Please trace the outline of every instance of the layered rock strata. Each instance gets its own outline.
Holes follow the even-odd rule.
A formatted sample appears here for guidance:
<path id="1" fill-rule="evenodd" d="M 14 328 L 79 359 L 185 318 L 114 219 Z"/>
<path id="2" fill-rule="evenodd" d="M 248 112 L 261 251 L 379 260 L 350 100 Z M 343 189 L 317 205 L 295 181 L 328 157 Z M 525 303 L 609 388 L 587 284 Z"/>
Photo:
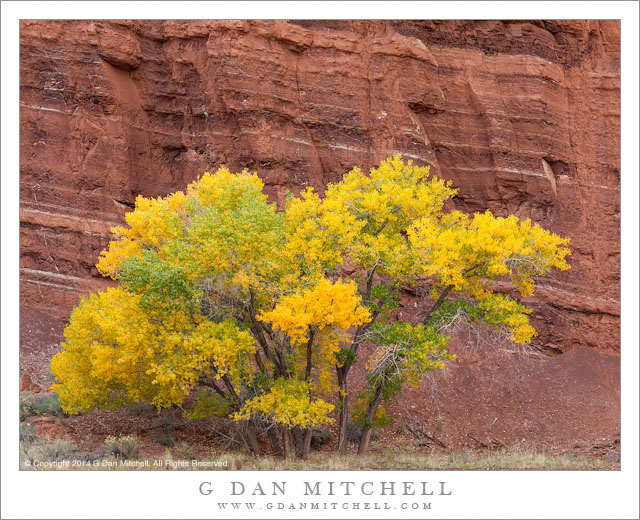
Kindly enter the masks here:
<path id="1" fill-rule="evenodd" d="M 286 190 L 297 192 L 309 185 L 321 191 L 356 164 L 365 170 L 397 151 L 460 187 L 455 206 L 469 212 L 489 209 L 499 215 L 514 213 L 571 238 L 571 270 L 542 279 L 529 303 L 536 309 L 537 344 L 551 353 L 580 345 L 618 351 L 620 304 L 620 26 L 618 21 L 423 21 L 21 21 L 20 100 L 21 302 L 64 318 L 83 293 L 108 286 L 94 268 L 99 252 L 108 244 L 110 227 L 121 222 L 138 194 L 157 197 L 183 188 L 200 174 L 224 163 L 232 169 L 248 168 L 259 173 L 272 200 L 282 203 Z"/>

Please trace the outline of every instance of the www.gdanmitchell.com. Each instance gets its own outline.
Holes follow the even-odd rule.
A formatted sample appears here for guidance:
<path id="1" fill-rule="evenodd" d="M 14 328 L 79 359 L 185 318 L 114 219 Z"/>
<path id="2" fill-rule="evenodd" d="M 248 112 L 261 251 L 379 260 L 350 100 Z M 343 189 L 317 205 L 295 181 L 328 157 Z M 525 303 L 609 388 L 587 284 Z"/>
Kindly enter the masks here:
<path id="1" fill-rule="evenodd" d="M 404 502 L 395 506 L 385 502 L 293 502 L 289 503 L 279 502 L 268 502 L 261 507 L 254 502 L 218 502 L 217 507 L 222 510 L 238 510 L 242 509 L 251 510 L 255 509 L 294 510 L 391 510 L 395 509 L 410 510 L 431 510 L 431 502 Z"/>

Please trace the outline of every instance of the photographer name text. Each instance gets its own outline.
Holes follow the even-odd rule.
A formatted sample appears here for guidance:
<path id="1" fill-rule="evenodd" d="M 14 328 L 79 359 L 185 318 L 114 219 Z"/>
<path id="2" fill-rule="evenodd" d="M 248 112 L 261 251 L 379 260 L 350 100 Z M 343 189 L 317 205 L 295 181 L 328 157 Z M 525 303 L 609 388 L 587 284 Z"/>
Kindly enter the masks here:
<path id="1" fill-rule="evenodd" d="M 220 490 L 215 490 L 211 481 L 205 481 L 199 484 L 198 490 L 201 495 L 210 496 L 286 496 L 289 491 L 297 496 L 345 496 L 360 495 L 369 497 L 374 496 L 447 496 L 452 494 L 447 485 L 446 481 L 431 482 L 427 481 L 366 481 L 362 482 L 348 481 L 322 481 L 295 483 L 290 483 L 285 481 L 257 482 L 250 484 L 240 481 L 232 481 L 222 484 Z"/>

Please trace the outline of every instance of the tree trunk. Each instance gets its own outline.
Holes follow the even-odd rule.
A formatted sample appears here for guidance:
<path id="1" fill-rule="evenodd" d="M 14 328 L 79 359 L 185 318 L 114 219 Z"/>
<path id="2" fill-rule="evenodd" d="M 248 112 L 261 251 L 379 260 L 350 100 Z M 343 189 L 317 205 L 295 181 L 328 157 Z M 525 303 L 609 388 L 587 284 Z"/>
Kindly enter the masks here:
<path id="1" fill-rule="evenodd" d="M 266 431 L 272 446 L 273 452 L 275 456 L 282 456 L 283 454 L 282 448 L 276 432 L 274 427 L 269 427 Z"/>
<path id="2" fill-rule="evenodd" d="M 361 455 L 365 453 L 368 448 L 369 443 L 373 429 L 373 421 L 378 407 L 382 399 L 382 387 L 378 386 L 373 400 L 369 403 L 365 417 L 365 424 L 362 431 L 359 443 L 358 455 Z"/>
<path id="3" fill-rule="evenodd" d="M 340 394 L 341 408 L 339 422 L 338 454 L 347 454 L 349 409 L 347 387 L 347 377 L 358 350 L 361 336 L 367 332 L 374 324 L 380 312 L 379 309 L 373 312 L 371 319 L 365 326 L 361 325 L 357 327 L 350 350 L 353 359 L 341 366 L 336 366 Z M 375 267 L 370 274 L 364 301 L 369 301 Z"/>
<path id="4" fill-rule="evenodd" d="M 286 460 L 293 457 L 295 451 L 293 438 L 290 429 L 283 425 L 282 430 L 284 452 L 284 456 Z"/>
<path id="5" fill-rule="evenodd" d="M 297 426 L 292 429 L 292 436 L 294 441 L 295 451 L 296 456 L 301 457 L 303 456 L 304 448 L 304 433 L 302 429 L 298 426 Z"/>
<path id="6" fill-rule="evenodd" d="M 262 451 L 255 432 L 251 425 L 247 424 L 245 427 L 243 434 L 243 438 L 245 439 L 245 444 L 249 449 L 249 451 L 257 455 L 261 455 Z"/>
<path id="7" fill-rule="evenodd" d="M 339 423 L 338 453 L 343 454 L 347 454 L 348 432 L 348 421 L 349 415 L 348 404 L 346 370 L 342 367 L 337 367 L 337 373 L 341 404 Z"/>
<path id="8" fill-rule="evenodd" d="M 307 428 L 305 431 L 303 443 L 302 458 L 306 459 L 309 455 L 311 450 L 312 430 L 311 428 Z"/>

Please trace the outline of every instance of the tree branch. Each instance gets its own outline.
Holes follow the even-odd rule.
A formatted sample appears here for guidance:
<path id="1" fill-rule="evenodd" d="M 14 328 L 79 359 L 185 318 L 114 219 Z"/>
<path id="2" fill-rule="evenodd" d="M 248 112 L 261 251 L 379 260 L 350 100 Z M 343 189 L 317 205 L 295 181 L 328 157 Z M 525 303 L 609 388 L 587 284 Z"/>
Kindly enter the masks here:
<path id="1" fill-rule="evenodd" d="M 305 380 L 309 380 L 311 375 L 312 365 L 312 345 L 315 335 L 315 329 L 311 328 L 309 339 L 306 348 L 306 363 L 305 376 Z"/>
<path id="2" fill-rule="evenodd" d="M 360 343 L 361 338 L 374 324 L 376 319 L 381 312 L 377 310 L 373 312 L 371 319 L 367 324 L 358 326 L 351 345 L 350 350 L 353 354 L 356 354 Z"/>
<path id="3" fill-rule="evenodd" d="M 427 325 L 430 320 L 433 313 L 438 310 L 448 295 L 454 287 L 453 285 L 448 285 L 441 293 L 438 299 L 427 313 L 423 321 L 423 325 Z"/>
<path id="4" fill-rule="evenodd" d="M 381 311 L 377 310 L 373 312 L 371 319 L 367 324 L 358 326 L 353 338 L 352 344 L 349 350 L 354 354 L 357 352 L 361 337 L 372 327 Z M 372 268 L 367 278 L 367 282 L 365 290 L 364 301 L 365 304 L 369 304 L 372 290 L 374 275 L 378 265 L 377 262 Z M 386 225 L 386 221 L 380 230 Z"/>
<path id="5" fill-rule="evenodd" d="M 235 400 L 239 410 L 241 407 L 242 402 L 238 394 L 237 394 L 229 377 L 226 373 L 225 375 L 221 377 L 222 380 L 234 399 L 236 399 Z"/>
<path id="6" fill-rule="evenodd" d="M 373 278 L 378 265 L 378 263 L 376 263 L 372 268 L 370 273 L 369 274 L 367 281 L 365 292 L 365 296 L 364 300 L 366 304 L 368 304 L 370 299 L 372 288 L 373 282 Z"/>
<path id="7" fill-rule="evenodd" d="M 262 348 L 265 355 L 270 361 L 274 363 L 277 371 L 280 372 L 281 368 L 277 359 L 273 355 L 266 339 L 258 323 L 253 314 L 249 317 L 251 318 L 252 324 L 250 328 L 252 334 Z M 265 372 L 264 363 L 261 368 Z"/>
<path id="8" fill-rule="evenodd" d="M 279 362 L 272 354 L 267 341 L 264 335 L 263 330 L 255 315 L 255 307 L 254 309 L 255 295 L 253 289 L 250 289 L 250 295 L 249 318 L 251 322 L 250 330 L 257 341 L 262 348 L 265 355 L 275 365 L 277 374 L 282 373 L 282 368 Z M 266 368 L 257 351 L 256 353 L 256 361 L 262 372 L 266 373 Z"/>
<path id="9" fill-rule="evenodd" d="M 228 396 L 224 393 L 224 391 L 217 386 L 214 382 L 207 379 L 203 377 L 202 377 L 198 380 L 198 384 L 200 384 L 204 386 L 212 389 L 216 391 L 219 395 L 225 399 L 227 399 Z"/>
<path id="10" fill-rule="evenodd" d="M 448 285 L 443 291 L 440 295 L 438 299 L 427 313 L 423 321 L 423 325 L 427 325 L 433 313 L 437 311 L 440 307 L 448 295 L 454 287 L 453 285 Z M 481 266 L 481 263 L 476 265 L 468 268 L 462 272 L 462 275 L 465 276 L 470 274 Z"/>

